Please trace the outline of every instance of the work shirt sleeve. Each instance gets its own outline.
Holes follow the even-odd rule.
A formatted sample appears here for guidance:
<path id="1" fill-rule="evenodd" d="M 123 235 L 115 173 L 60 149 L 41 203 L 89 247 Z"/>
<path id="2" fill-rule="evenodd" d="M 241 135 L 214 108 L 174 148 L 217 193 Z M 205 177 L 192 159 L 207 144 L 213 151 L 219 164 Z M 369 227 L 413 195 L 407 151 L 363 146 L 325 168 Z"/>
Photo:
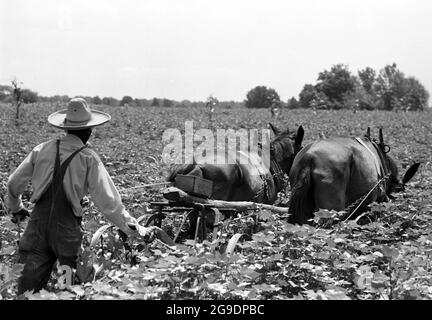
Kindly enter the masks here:
<path id="1" fill-rule="evenodd" d="M 88 178 L 89 192 L 93 202 L 102 214 L 112 223 L 118 227 L 127 234 L 132 234 L 132 229 L 127 225 L 139 225 L 135 218 L 131 217 L 122 203 L 120 195 L 104 165 L 100 160 L 99 160 L 91 165 L 88 174 Z"/>
<path id="2" fill-rule="evenodd" d="M 7 197 L 5 203 L 10 212 L 13 213 L 17 212 L 24 208 L 21 198 L 22 193 L 24 192 L 30 179 L 31 179 L 33 174 L 34 164 L 35 150 L 33 150 L 16 169 L 9 178 L 7 185 Z"/>

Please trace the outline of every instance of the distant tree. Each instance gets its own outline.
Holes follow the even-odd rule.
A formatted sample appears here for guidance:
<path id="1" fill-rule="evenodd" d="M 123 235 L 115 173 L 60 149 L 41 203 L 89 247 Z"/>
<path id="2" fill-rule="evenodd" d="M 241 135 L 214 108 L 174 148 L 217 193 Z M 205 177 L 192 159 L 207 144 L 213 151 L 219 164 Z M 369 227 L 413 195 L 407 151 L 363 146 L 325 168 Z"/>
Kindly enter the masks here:
<path id="1" fill-rule="evenodd" d="M 144 105 L 144 101 L 141 99 L 135 98 L 133 102 L 134 105 L 139 107 L 143 107 Z"/>
<path id="2" fill-rule="evenodd" d="M 379 99 L 379 108 L 386 110 L 392 110 L 396 105 L 402 97 L 401 91 L 404 75 L 398 69 L 396 63 L 391 64 L 393 65 L 387 65 L 382 69 L 380 71 L 374 88 L 376 92 Z"/>
<path id="3" fill-rule="evenodd" d="M 257 86 L 249 91 L 246 96 L 245 104 L 247 108 L 270 108 L 273 103 L 280 103 L 280 98 L 278 94 L 274 89 L 263 86 Z"/>
<path id="4" fill-rule="evenodd" d="M 366 69 L 360 70 L 358 71 L 358 75 L 362 86 L 366 91 L 367 93 L 371 93 L 373 88 L 373 86 L 376 80 L 376 74 L 375 70 L 369 67 L 364 68 Z"/>
<path id="5" fill-rule="evenodd" d="M 22 89 L 21 94 L 22 102 L 26 104 L 29 103 L 36 103 L 38 100 L 38 96 L 37 92 L 35 92 L 29 89 Z"/>
<path id="6" fill-rule="evenodd" d="M 134 99 L 130 96 L 124 96 L 121 101 L 120 104 L 122 106 L 127 105 L 125 104 L 131 105 L 133 103 Z"/>
<path id="7" fill-rule="evenodd" d="M 354 108 L 362 110 L 372 110 L 376 109 L 376 97 L 373 93 L 373 91 L 368 92 L 364 86 L 362 85 L 358 85 L 360 86 L 357 86 L 354 94 L 355 100 L 354 99 L 355 104 Z"/>
<path id="8" fill-rule="evenodd" d="M 159 100 L 157 98 L 153 98 L 153 100 L 151 104 L 152 107 L 159 107 L 160 105 Z"/>
<path id="9" fill-rule="evenodd" d="M 55 95 L 51 97 L 50 96 L 50 101 L 56 103 L 66 103 L 70 100 L 69 96 L 65 95 Z"/>
<path id="10" fill-rule="evenodd" d="M 393 110 L 422 110 L 427 107 L 430 95 L 423 85 L 416 79 L 412 77 L 407 77 L 398 69 L 396 63 L 387 65 L 377 73 L 375 70 L 369 67 L 358 71 L 358 76 L 355 76 L 350 73 L 347 66 L 340 64 L 334 65 L 330 71 L 325 70 L 319 74 L 317 83 L 316 85 L 306 84 L 300 93 L 298 102 L 301 108 L 316 108 L 337 109 L 344 108 L 356 110 L 361 109 L 374 110 L 372 109 Z M 295 100 L 289 100 L 288 105 L 295 105 Z"/>
<path id="11" fill-rule="evenodd" d="M 117 99 L 110 97 L 105 97 L 102 99 L 102 103 L 105 105 L 112 106 L 117 106 L 119 105 L 119 101 Z"/>
<path id="12" fill-rule="evenodd" d="M 300 104 L 295 97 L 291 97 L 287 102 L 287 108 L 292 109 L 296 109 L 300 107 Z"/>
<path id="13" fill-rule="evenodd" d="M 6 101 L 10 99 L 13 93 L 13 88 L 9 86 L 4 85 L 0 85 L 0 101 Z"/>
<path id="14" fill-rule="evenodd" d="M 164 106 L 162 107 L 172 107 L 173 103 L 171 100 L 164 98 L 163 101 L 162 105 Z"/>
<path id="15" fill-rule="evenodd" d="M 92 98 L 91 101 L 93 104 L 98 105 L 102 104 L 102 101 L 100 97 L 98 96 L 96 96 Z"/>
<path id="16" fill-rule="evenodd" d="M 356 78 L 350 72 L 347 66 L 342 64 L 337 64 L 332 67 L 330 71 L 325 70 L 319 73 L 317 85 L 315 87 L 318 92 L 323 92 L 327 98 L 333 103 L 333 107 L 338 108 L 343 108 L 343 98 L 348 94 L 354 92 L 356 84 Z"/>
<path id="17" fill-rule="evenodd" d="M 192 102 L 188 100 L 182 100 L 180 104 L 181 105 L 185 107 L 190 107 L 192 106 Z"/>
<path id="18" fill-rule="evenodd" d="M 309 108 L 313 107 L 313 103 L 312 102 L 317 99 L 316 98 L 318 93 L 313 85 L 309 84 L 305 84 L 303 88 L 299 95 L 299 104 L 301 108 Z"/>
<path id="19" fill-rule="evenodd" d="M 406 106 L 405 105 L 405 110 L 423 110 L 428 107 L 428 102 L 430 95 L 423 85 L 416 79 L 411 77 L 405 79 L 404 84 L 405 93 L 404 98 Z"/>

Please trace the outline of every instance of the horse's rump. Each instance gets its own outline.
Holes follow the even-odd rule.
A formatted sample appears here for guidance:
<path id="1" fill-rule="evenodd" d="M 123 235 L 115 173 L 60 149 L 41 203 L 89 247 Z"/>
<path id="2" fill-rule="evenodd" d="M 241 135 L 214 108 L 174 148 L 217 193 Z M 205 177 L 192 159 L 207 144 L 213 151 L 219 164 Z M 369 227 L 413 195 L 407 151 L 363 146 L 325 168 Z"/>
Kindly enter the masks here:
<path id="1" fill-rule="evenodd" d="M 343 210 L 351 203 L 368 192 L 377 182 L 380 176 L 380 167 L 376 167 L 376 161 L 381 161 L 380 157 L 370 151 L 375 148 L 368 142 L 368 148 L 352 138 L 335 138 L 316 141 L 308 145 L 299 153 L 295 159 L 290 176 L 292 191 L 290 202 L 291 221 L 297 223 L 304 223 L 313 216 L 313 211 L 317 209 Z M 381 195 L 379 189 L 370 196 L 369 202 L 377 200 Z"/>

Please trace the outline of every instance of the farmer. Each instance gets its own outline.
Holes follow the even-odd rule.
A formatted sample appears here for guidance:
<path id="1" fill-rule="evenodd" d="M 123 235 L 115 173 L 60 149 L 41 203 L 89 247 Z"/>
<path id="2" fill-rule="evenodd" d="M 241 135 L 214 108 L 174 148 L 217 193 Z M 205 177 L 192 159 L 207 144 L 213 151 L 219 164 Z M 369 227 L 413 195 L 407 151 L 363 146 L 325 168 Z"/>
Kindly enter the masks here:
<path id="1" fill-rule="evenodd" d="M 271 106 L 270 109 L 272 117 L 273 118 L 277 118 L 278 114 L 278 104 L 274 102 Z"/>
<path id="2" fill-rule="evenodd" d="M 53 139 L 36 146 L 13 173 L 8 180 L 6 205 L 13 216 L 12 221 L 17 223 L 29 216 L 30 220 L 19 242 L 20 263 L 24 263 L 24 269 L 18 281 L 18 295 L 28 290 L 38 291 L 47 285 L 54 264 L 58 258 L 60 264 L 75 268 L 83 234 L 81 229 L 82 209 L 80 200 L 89 193 L 94 203 L 107 219 L 128 235 L 140 234 L 145 235 L 151 229 L 142 227 L 125 209 L 115 185 L 97 154 L 87 143 L 93 128 L 107 122 L 112 118 L 108 114 L 91 109 L 83 98 L 74 98 L 68 103 L 68 108 L 51 114 L 48 118 L 48 122 L 55 127 L 66 131 L 66 134 L 58 139 Z M 34 190 L 31 200 L 35 205 L 31 215 L 23 206 L 21 197 L 30 179 Z"/>

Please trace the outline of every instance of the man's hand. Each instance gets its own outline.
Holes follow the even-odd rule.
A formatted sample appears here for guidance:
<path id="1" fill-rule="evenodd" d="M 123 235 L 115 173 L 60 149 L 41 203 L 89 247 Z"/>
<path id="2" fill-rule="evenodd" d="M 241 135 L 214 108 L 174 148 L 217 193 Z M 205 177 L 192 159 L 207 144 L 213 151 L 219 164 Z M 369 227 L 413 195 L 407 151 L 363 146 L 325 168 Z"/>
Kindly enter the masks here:
<path id="1" fill-rule="evenodd" d="M 30 215 L 29 211 L 26 210 L 26 209 L 22 209 L 19 211 L 11 214 L 14 216 L 11 219 L 12 222 L 16 224 L 21 222 L 22 221 L 26 219 L 26 217 L 29 217 Z"/>
<path id="2" fill-rule="evenodd" d="M 152 242 L 157 236 L 159 228 L 155 226 L 147 227 L 142 226 L 138 224 L 128 224 L 129 228 L 130 228 L 135 231 L 131 236 L 135 236 L 142 237 L 145 242 Z"/>
<path id="3" fill-rule="evenodd" d="M 157 239 L 158 231 L 161 229 L 158 227 L 154 226 L 148 227 L 144 227 L 140 225 L 139 224 L 137 232 L 142 238 L 143 236 L 144 241 L 149 242 L 151 242 L 155 240 L 156 237 Z"/>
<path id="4" fill-rule="evenodd" d="M 159 227 L 156 226 L 144 227 L 138 224 L 128 224 L 129 228 L 130 228 L 135 231 L 135 232 L 130 235 L 133 237 L 142 237 L 145 242 L 151 242 L 155 240 L 156 238 L 169 245 L 170 246 L 175 246 L 175 244 L 173 240 L 166 234 L 166 232 Z"/>

